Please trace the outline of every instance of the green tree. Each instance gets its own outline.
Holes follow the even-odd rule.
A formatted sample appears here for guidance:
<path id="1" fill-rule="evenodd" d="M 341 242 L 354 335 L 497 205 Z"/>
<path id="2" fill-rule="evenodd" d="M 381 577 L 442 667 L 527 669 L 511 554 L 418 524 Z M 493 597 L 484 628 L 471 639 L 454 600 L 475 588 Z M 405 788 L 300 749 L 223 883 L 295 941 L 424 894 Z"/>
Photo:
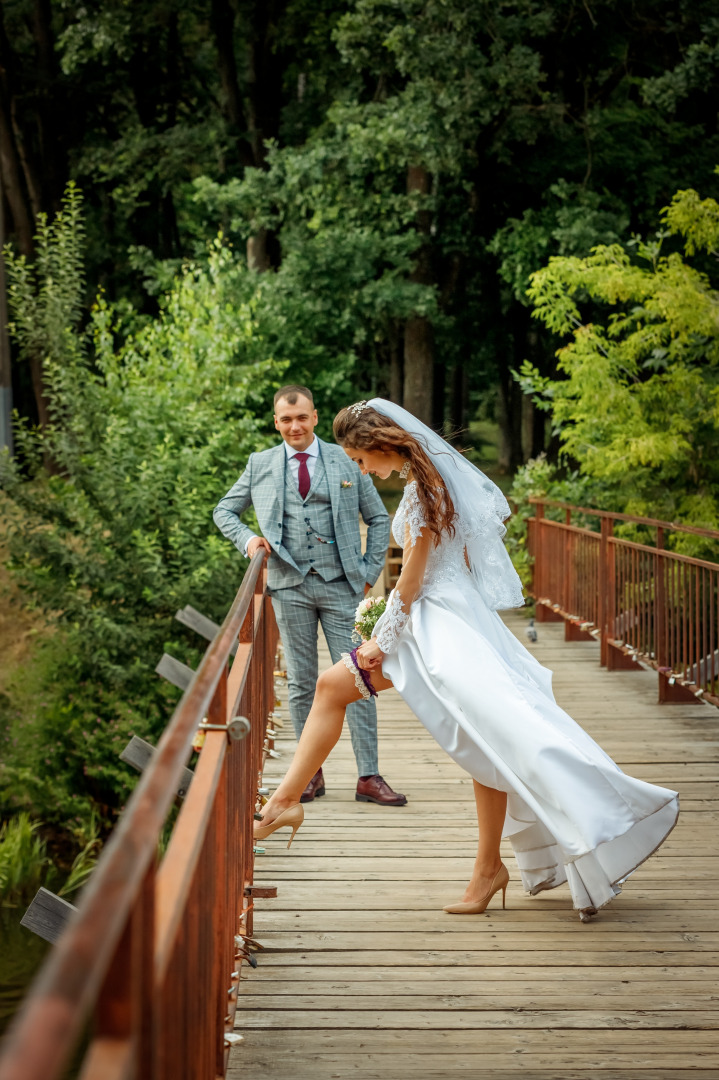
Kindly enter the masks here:
<path id="1" fill-rule="evenodd" d="M 250 452 L 262 446 L 268 430 L 268 402 L 283 372 L 257 331 L 252 305 L 238 301 L 249 273 L 220 240 L 215 243 L 203 269 L 189 265 L 160 300 L 160 313 L 125 335 L 122 317 L 100 296 L 86 331 L 81 325 L 83 282 L 77 263 L 82 244 L 80 196 L 71 188 L 63 211 L 51 224 L 41 219 L 34 264 L 12 253 L 8 260 L 13 335 L 22 356 L 44 340 L 49 408 L 48 421 L 42 429 L 19 423 L 16 433 L 23 467 L 3 457 L 2 487 L 15 506 L 7 536 L 13 567 L 29 594 L 58 626 L 45 674 L 47 711 L 37 708 L 21 738 L 27 757 L 0 774 L 8 788 L 40 798 L 50 776 L 62 778 L 48 789 L 58 814 L 58 786 L 78 797 L 91 797 L 106 809 L 118 805 L 127 784 L 114 742 L 134 729 L 156 738 L 166 721 L 170 695 L 154 674 L 154 666 L 168 643 L 194 659 L 194 642 L 173 621 L 175 611 L 190 602 L 212 617 L 222 618 L 241 576 L 242 559 L 213 528 L 211 508 L 239 474 Z M 57 472 L 49 476 L 42 464 L 49 455 Z"/>
<path id="2" fill-rule="evenodd" d="M 155 296 L 140 295 L 140 280 L 154 260 L 165 260 L 164 283 L 187 260 L 204 261 L 207 241 L 220 227 L 243 250 L 254 269 L 279 273 L 291 261 L 281 292 L 292 313 L 287 338 L 300 375 L 330 368 L 341 377 L 326 380 L 331 409 L 347 395 L 379 388 L 438 423 L 463 426 L 479 404 L 495 413 L 503 429 L 502 465 L 508 471 L 545 445 L 545 426 L 510 375 L 526 357 L 551 377 L 556 341 L 532 319 L 516 285 L 551 254 L 581 254 L 627 228 L 644 234 L 679 183 L 703 187 L 719 154 L 715 107 L 717 22 L 711 1 L 641 0 L 618 8 L 614 0 L 533 0 L 462 3 L 456 0 L 211 0 L 209 4 L 158 0 L 136 6 L 117 0 L 55 4 L 16 0 L 3 5 L 0 32 L 0 166 L 8 229 L 20 251 L 30 256 L 39 213 L 57 211 L 66 179 L 73 176 L 87 194 L 88 299 L 102 283 L 111 301 L 124 296 L 145 313 L 156 312 Z M 15 387 L 22 412 L 30 416 L 28 364 L 14 368 Z M 41 371 L 34 372 L 38 414 L 44 420 Z M 257 283 L 258 293 L 269 300 L 274 286 Z M 317 287 L 326 269 L 337 284 Z"/>
<path id="3" fill-rule="evenodd" d="M 335 92 L 328 57 L 336 55 L 329 36 L 336 16 L 346 5 L 330 0 L 212 0 L 208 3 L 161 0 L 131 5 L 122 0 L 52 3 L 48 0 L 15 0 L 0 5 L 0 191 L 6 213 L 0 216 L 0 248 L 9 237 L 20 252 L 32 258 L 39 215 L 58 212 L 67 180 L 74 179 L 86 193 L 87 238 L 85 256 L 92 287 L 84 300 L 90 304 L 99 283 L 112 300 L 123 296 L 154 310 L 140 292 L 137 271 L 126 251 L 133 246 L 147 249 L 156 259 L 204 258 L 207 240 L 218 231 L 195 215 L 189 185 L 200 174 L 223 180 L 264 165 L 268 139 L 300 140 L 317 119 L 317 97 Z M 33 359 L 31 383 L 27 365 L 14 370 L 15 396 L 24 414 L 48 420 L 41 365 Z M 254 237 L 254 258 L 266 265 L 270 238 Z"/>
<path id="4" fill-rule="evenodd" d="M 528 362 L 521 371 L 525 390 L 537 394 L 550 413 L 567 459 L 577 463 L 583 475 L 612 495 L 613 509 L 715 528 L 719 527 L 719 306 L 713 261 L 705 258 L 719 249 L 719 204 L 690 190 L 679 190 L 662 214 L 662 229 L 652 241 L 632 240 L 625 244 L 600 245 L 587 257 L 556 257 L 532 276 L 529 291 L 535 314 L 552 332 L 570 338 L 558 353 L 559 379 L 545 378 Z"/>
<path id="5" fill-rule="evenodd" d="M 544 422 L 524 403 L 510 372 L 528 357 L 552 375 L 554 342 L 533 323 L 518 288 L 550 253 L 587 254 L 593 245 L 616 238 L 628 227 L 641 229 L 677 184 L 679 162 L 689 162 L 692 181 L 706 180 L 719 147 L 707 107 L 711 93 L 695 95 L 685 118 L 644 93 L 652 80 L 674 70 L 684 51 L 696 44 L 711 6 L 702 4 L 688 16 L 673 3 L 636 5 L 618 18 L 614 4 L 478 3 L 471 5 L 435 0 L 357 0 L 337 22 L 334 37 L 346 73 L 344 90 L 326 104 L 325 121 L 293 146 L 276 146 L 267 154 L 268 169 L 228 184 L 206 181 L 200 195 L 210 220 L 221 220 L 243 244 L 264 230 L 277 238 L 282 259 L 302 247 L 337 253 L 336 267 L 354 233 L 368 229 L 385 250 L 385 260 L 361 259 L 367 283 L 385 272 L 393 241 L 402 240 L 406 290 L 402 302 L 386 308 L 347 353 L 346 375 L 364 392 L 378 387 L 435 423 L 465 424 L 470 397 L 489 397 L 499 385 L 497 414 L 505 431 L 503 462 L 508 470 L 544 445 Z M 302 282 L 298 260 L 296 286 L 315 306 L 315 284 L 310 272 Z M 344 291 L 336 288 L 331 310 L 345 313 Z M 318 320 L 308 333 L 322 337 L 326 331 Z M 396 284 L 400 285 L 400 264 L 389 262 Z"/>

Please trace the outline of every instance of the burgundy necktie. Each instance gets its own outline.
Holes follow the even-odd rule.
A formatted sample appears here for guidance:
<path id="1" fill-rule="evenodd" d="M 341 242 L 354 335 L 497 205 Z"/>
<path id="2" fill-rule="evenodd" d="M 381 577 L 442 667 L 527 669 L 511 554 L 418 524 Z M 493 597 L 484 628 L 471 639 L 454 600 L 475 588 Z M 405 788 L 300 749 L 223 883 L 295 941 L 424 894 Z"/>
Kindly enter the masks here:
<path id="1" fill-rule="evenodd" d="M 310 489 L 311 484 L 309 472 L 307 464 L 307 460 L 310 455 L 304 452 L 301 452 L 294 455 L 299 462 L 298 481 L 299 493 L 302 499 L 305 499 Z"/>

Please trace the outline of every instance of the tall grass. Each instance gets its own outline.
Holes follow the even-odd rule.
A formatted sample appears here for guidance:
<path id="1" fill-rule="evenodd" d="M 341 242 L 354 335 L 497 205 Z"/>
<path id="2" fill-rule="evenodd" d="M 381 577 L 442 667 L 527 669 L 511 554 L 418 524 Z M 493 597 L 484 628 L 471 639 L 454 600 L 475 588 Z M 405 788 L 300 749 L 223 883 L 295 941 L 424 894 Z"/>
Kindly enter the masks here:
<path id="1" fill-rule="evenodd" d="M 41 823 L 37 821 L 32 821 L 28 813 L 23 812 L 16 817 L 2 824 L 0 828 L 0 905 L 7 907 L 14 907 L 31 898 L 42 883 L 51 865 L 45 842 L 38 834 Z"/>
<path id="2" fill-rule="evenodd" d="M 28 902 L 42 884 L 51 890 L 56 889 L 61 873 L 53 863 L 48 853 L 46 843 L 39 834 L 42 823 L 31 819 L 28 813 L 23 812 L 0 825 L 0 907 L 13 908 Z M 69 896 L 85 884 L 95 865 L 101 844 L 98 820 L 94 816 L 83 831 L 81 848 L 73 862 L 66 880 L 59 890 L 60 895 Z"/>

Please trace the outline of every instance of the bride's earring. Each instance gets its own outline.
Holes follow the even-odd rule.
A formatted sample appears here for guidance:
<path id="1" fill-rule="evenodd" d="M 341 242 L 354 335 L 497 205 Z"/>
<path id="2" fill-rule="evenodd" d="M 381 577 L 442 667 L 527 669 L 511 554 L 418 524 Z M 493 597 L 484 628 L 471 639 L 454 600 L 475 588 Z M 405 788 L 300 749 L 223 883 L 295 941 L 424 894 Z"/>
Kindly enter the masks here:
<path id="1" fill-rule="evenodd" d="M 402 479 L 406 479 L 409 475 L 411 467 L 410 461 L 406 461 L 399 473 L 399 477 Z"/>

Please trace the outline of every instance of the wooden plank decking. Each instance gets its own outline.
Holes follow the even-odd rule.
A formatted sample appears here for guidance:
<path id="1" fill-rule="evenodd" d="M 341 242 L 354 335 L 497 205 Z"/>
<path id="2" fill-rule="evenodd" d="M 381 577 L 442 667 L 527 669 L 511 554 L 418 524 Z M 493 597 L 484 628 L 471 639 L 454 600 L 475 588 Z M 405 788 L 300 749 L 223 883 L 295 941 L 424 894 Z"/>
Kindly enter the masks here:
<path id="1" fill-rule="evenodd" d="M 380 697 L 380 769 L 411 800 L 405 808 L 384 808 L 354 802 L 354 761 L 346 732 L 325 768 L 327 796 L 308 806 L 305 822 L 289 852 L 277 836 L 264 842 L 267 853 L 256 860 L 256 882 L 278 884 L 278 899 L 256 901 L 255 937 L 267 947 L 243 984 L 235 1027 L 245 1040 L 231 1052 L 230 1080 L 345 1080 L 395 1080 L 482 1076 L 496 1080 L 586 1080 L 598 1073 L 606 1080 L 719 1077 L 717 888 L 719 877 L 716 837 L 719 814 L 716 773 L 719 712 L 710 706 L 656 705 L 656 676 L 645 671 L 608 673 L 598 666 L 598 646 L 591 642 L 565 644 L 560 624 L 543 624 L 533 651 L 554 673 L 558 700 L 629 773 L 679 789 L 683 806 L 679 824 L 661 850 L 632 876 L 620 897 L 587 926 L 580 923 L 565 886 L 532 899 L 523 893 L 508 845 L 504 856 L 512 874 L 505 912 L 496 898 L 482 917 L 449 917 L 441 906 L 459 896 L 471 871 L 476 834 L 471 782 L 439 748 L 392 690 Z M 266 775 L 279 778 L 294 746 L 286 719 L 281 760 L 271 763 Z M 510 626 L 522 636 L 526 624 L 520 614 L 509 615 Z"/>

